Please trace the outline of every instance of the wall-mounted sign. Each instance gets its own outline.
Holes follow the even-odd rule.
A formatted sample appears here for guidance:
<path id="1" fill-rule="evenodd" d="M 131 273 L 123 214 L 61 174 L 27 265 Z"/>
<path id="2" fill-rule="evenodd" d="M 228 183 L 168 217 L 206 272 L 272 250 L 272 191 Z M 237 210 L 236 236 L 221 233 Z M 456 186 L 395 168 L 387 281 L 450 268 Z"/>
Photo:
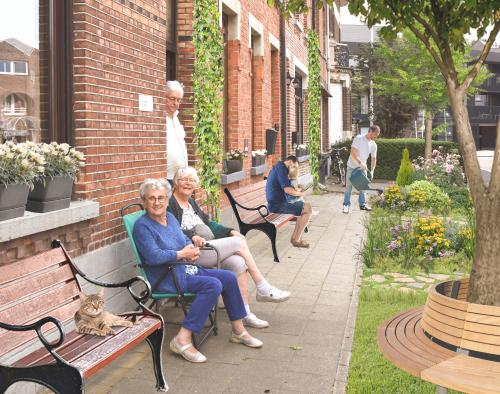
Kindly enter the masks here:
<path id="1" fill-rule="evenodd" d="M 149 95 L 147 95 L 139 94 L 139 110 L 141 111 L 152 112 L 153 110 L 153 97 Z"/>

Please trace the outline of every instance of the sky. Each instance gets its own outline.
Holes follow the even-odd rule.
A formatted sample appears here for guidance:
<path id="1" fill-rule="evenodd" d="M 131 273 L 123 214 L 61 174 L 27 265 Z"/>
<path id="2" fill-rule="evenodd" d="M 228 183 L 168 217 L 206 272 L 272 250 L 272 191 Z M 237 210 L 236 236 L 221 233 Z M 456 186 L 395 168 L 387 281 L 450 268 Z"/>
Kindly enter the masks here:
<path id="1" fill-rule="evenodd" d="M 39 49 L 38 28 L 38 17 L 39 1 L 37 0 L 16 0 L 12 1 L 8 0 L 0 0 L 0 41 L 9 38 L 17 38 L 18 40 L 35 48 Z"/>

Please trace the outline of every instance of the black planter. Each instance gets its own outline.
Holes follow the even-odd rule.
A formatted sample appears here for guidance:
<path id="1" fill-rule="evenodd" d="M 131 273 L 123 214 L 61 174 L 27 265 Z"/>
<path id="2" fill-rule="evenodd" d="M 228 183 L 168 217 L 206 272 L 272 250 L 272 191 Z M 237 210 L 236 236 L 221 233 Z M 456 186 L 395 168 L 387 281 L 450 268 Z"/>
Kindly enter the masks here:
<path id="1" fill-rule="evenodd" d="M 253 156 L 252 159 L 252 167 L 257 167 L 264 164 L 265 162 L 265 156 Z"/>
<path id="2" fill-rule="evenodd" d="M 275 147 L 278 133 L 279 132 L 274 129 L 266 129 L 266 149 L 268 154 L 274 154 L 275 152 Z"/>
<path id="3" fill-rule="evenodd" d="M 7 185 L 0 185 L 0 221 L 10 219 L 17 217 L 23 216 L 24 214 L 27 198 L 28 198 L 29 188 L 27 185 L 13 184 Z"/>
<path id="4" fill-rule="evenodd" d="M 61 209 L 69 208 L 74 178 L 67 176 L 57 176 L 55 177 L 46 177 L 44 183 L 42 180 L 36 181 L 34 189 L 29 193 L 28 200 L 26 207 L 27 211 L 40 212 L 48 212 Z"/>
<path id="5" fill-rule="evenodd" d="M 230 174 L 236 172 L 241 171 L 243 167 L 243 161 L 241 160 L 225 160 L 226 174 Z"/>

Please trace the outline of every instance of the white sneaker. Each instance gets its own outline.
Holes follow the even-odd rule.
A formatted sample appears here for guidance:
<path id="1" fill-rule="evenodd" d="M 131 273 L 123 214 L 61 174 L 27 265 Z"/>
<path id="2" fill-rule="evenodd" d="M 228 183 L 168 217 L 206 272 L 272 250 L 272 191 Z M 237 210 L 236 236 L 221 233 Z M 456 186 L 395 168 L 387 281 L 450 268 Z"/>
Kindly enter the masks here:
<path id="1" fill-rule="evenodd" d="M 249 326 L 255 328 L 264 328 L 269 327 L 269 323 L 266 321 L 258 318 L 254 313 L 249 313 L 246 317 L 242 319 L 245 326 Z"/>
<path id="2" fill-rule="evenodd" d="M 279 289 L 275 287 L 271 287 L 269 294 L 265 295 L 260 294 L 258 290 L 256 293 L 256 300 L 259 302 L 281 302 L 285 301 L 290 297 L 291 293 L 288 291 L 284 291 Z"/>
<path id="3" fill-rule="evenodd" d="M 347 205 L 343 205 L 343 212 L 344 214 L 348 214 L 350 210 L 350 207 Z"/>

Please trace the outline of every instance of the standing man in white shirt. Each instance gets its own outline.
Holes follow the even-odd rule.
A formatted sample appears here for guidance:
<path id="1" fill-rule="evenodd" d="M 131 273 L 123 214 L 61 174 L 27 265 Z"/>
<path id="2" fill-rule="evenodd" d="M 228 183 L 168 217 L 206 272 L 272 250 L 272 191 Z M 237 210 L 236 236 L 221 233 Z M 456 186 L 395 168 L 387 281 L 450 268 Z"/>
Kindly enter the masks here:
<path id="1" fill-rule="evenodd" d="M 364 171 L 366 176 L 368 170 L 366 162 L 369 156 L 371 156 L 371 179 L 373 176 L 377 161 L 377 147 L 375 140 L 380 134 L 380 127 L 376 125 L 371 125 L 366 135 L 359 135 L 355 137 L 352 144 L 349 158 L 347 162 L 346 181 L 346 190 L 344 196 L 343 209 L 343 213 L 348 214 L 350 210 L 352 187 L 350 180 L 351 175 L 354 169 L 360 168 Z M 359 191 L 359 200 L 358 200 L 360 209 L 370 211 L 370 207 L 366 205 L 366 199 L 364 191 Z"/>
<path id="2" fill-rule="evenodd" d="M 188 166 L 188 158 L 185 140 L 185 132 L 183 127 L 178 118 L 178 110 L 183 98 L 184 92 L 182 84 L 177 81 L 167 81 L 166 88 L 166 106 L 167 112 L 166 123 L 167 145 L 167 179 L 173 186 L 173 177 L 179 168 L 183 168 Z"/>

